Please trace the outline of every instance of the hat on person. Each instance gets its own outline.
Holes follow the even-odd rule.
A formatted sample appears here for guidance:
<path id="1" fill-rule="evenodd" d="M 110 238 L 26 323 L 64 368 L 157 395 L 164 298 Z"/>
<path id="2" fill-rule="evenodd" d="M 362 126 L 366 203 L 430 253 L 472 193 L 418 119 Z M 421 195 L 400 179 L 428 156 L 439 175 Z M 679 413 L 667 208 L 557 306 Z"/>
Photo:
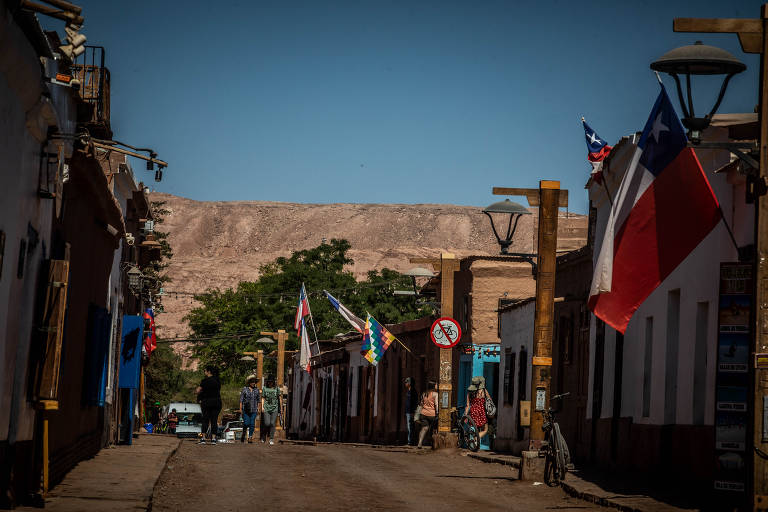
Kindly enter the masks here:
<path id="1" fill-rule="evenodd" d="M 469 392 L 470 391 L 477 391 L 480 387 L 484 386 L 484 382 L 481 383 L 481 377 L 476 377 L 471 378 L 471 385 L 467 388 Z"/>
<path id="2" fill-rule="evenodd" d="M 486 388 L 486 381 L 484 376 L 478 376 L 474 378 L 478 380 L 478 387 L 479 389 L 483 389 Z"/>
<path id="3" fill-rule="evenodd" d="M 404 384 L 411 384 L 411 386 L 413 382 L 411 377 L 405 377 L 403 381 Z"/>
<path id="4" fill-rule="evenodd" d="M 256 376 L 257 375 L 251 374 L 246 378 L 246 384 L 248 384 L 252 381 L 253 381 L 257 382 L 258 380 Z"/>

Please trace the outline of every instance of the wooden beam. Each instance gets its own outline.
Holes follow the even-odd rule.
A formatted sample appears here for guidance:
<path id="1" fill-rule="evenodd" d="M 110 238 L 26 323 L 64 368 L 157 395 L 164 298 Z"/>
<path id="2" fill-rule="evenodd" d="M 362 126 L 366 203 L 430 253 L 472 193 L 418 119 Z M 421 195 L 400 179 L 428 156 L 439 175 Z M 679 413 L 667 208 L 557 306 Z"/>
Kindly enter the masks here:
<path id="1" fill-rule="evenodd" d="M 762 50 L 762 45 L 763 41 L 761 32 L 739 32 L 738 35 L 742 50 L 746 53 L 754 53 L 759 54 Z"/>
<path id="2" fill-rule="evenodd" d="M 535 207 L 539 206 L 539 189 L 520 188 L 500 187 L 493 187 L 492 192 L 495 195 L 526 196 L 527 199 L 530 206 Z M 568 191 L 560 188 L 559 195 L 559 206 L 564 208 L 568 206 Z"/>
<path id="3" fill-rule="evenodd" d="M 675 18 L 673 22 L 673 30 L 676 32 L 692 32 L 715 33 L 762 33 L 762 20 L 758 19 L 726 18 Z"/>

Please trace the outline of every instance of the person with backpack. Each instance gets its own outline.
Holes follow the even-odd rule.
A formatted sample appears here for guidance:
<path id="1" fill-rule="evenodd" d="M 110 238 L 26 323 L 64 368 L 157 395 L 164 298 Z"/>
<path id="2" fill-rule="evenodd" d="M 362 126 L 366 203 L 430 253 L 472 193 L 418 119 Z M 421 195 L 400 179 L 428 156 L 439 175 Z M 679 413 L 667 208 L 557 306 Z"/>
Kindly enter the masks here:
<path id="1" fill-rule="evenodd" d="M 421 400 L 414 416 L 414 420 L 418 422 L 421 426 L 419 434 L 417 447 L 421 448 L 424 440 L 428 432 L 433 431 L 437 423 L 438 415 L 438 402 L 437 383 L 429 380 L 427 390 L 422 396 Z"/>
<path id="2" fill-rule="evenodd" d="M 252 444 L 253 440 L 253 435 L 255 428 L 255 420 L 259 411 L 259 407 L 261 399 L 261 393 L 257 386 L 257 379 L 255 375 L 248 375 L 246 382 L 246 386 L 241 390 L 239 402 L 240 406 L 239 410 L 242 416 L 243 422 L 243 430 L 241 436 L 241 442 L 245 442 L 245 433 L 247 428 L 248 433 L 247 442 Z"/>
<path id="3" fill-rule="evenodd" d="M 479 431 L 479 437 L 481 438 L 488 434 L 488 425 L 489 417 L 495 416 L 495 406 L 490 395 L 487 390 L 485 384 L 485 378 L 481 376 L 476 376 L 472 378 L 471 383 L 467 390 L 466 403 L 464 414 L 470 416 L 475 423 Z"/>

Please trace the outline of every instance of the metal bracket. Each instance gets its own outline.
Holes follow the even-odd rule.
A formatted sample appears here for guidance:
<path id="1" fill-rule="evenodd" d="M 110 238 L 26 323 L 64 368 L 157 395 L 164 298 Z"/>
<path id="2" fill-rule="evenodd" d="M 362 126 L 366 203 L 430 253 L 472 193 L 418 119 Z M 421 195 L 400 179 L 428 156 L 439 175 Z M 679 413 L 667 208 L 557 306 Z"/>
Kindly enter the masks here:
<path id="1" fill-rule="evenodd" d="M 720 149 L 728 151 L 755 169 L 759 169 L 759 162 L 750 155 L 741 150 L 755 151 L 759 150 L 757 143 L 751 142 L 701 142 L 697 143 L 689 142 L 688 147 L 696 149 Z"/>

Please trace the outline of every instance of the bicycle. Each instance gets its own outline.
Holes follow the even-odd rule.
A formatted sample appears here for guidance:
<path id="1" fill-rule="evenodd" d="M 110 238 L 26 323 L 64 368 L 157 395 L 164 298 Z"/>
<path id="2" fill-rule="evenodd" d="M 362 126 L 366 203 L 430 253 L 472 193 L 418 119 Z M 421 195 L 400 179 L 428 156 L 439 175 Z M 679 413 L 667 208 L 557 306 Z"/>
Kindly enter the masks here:
<path id="1" fill-rule="evenodd" d="M 570 463 L 570 456 L 567 445 L 560 432 L 559 424 L 555 420 L 554 408 L 550 407 L 543 411 L 544 421 L 542 428 L 545 434 L 545 438 L 539 451 L 539 457 L 545 457 L 544 477 L 545 483 L 549 486 L 553 487 L 559 485 L 561 480 L 564 480 Z M 567 392 L 559 395 L 552 396 L 550 401 L 564 398 L 571 393 Z"/>
<path id="2" fill-rule="evenodd" d="M 473 452 L 477 452 L 480 447 L 480 442 L 479 431 L 473 419 L 468 415 L 464 415 L 459 419 L 457 408 L 451 408 L 452 431 L 456 432 L 458 439 L 458 447 L 468 449 Z"/>

